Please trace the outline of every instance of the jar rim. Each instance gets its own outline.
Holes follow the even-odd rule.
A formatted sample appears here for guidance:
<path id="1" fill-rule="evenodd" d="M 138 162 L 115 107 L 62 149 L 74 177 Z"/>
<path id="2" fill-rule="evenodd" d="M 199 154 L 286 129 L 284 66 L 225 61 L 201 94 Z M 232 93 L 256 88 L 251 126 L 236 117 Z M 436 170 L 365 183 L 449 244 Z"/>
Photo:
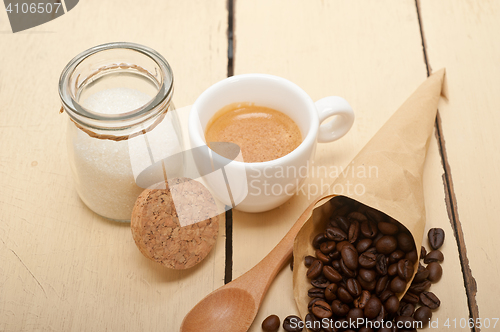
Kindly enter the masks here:
<path id="1" fill-rule="evenodd" d="M 135 123 L 137 121 L 141 122 L 150 118 L 148 115 L 154 116 L 157 112 L 153 112 L 153 110 L 163 111 L 164 105 L 168 108 L 173 92 L 174 81 L 172 69 L 166 59 L 156 51 L 146 46 L 139 44 L 127 42 L 112 42 L 95 46 L 84 51 L 74 57 L 64 68 L 60 76 L 58 87 L 60 97 L 63 107 L 72 119 L 86 126 L 95 127 L 95 121 L 110 122 L 118 122 L 123 121 Z M 112 49 L 126 49 L 141 53 L 154 61 L 161 70 L 162 77 L 162 81 L 155 96 L 146 104 L 134 110 L 125 113 L 113 114 L 107 114 L 94 112 L 85 108 L 78 102 L 70 91 L 69 83 L 73 73 L 78 66 L 89 57 L 97 53 Z"/>

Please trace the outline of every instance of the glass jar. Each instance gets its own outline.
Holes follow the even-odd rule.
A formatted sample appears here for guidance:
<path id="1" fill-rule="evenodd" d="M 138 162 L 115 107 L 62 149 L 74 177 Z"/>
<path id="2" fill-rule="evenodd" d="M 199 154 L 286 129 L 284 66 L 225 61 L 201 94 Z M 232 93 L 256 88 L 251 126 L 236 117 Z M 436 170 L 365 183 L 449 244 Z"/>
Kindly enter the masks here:
<path id="1" fill-rule="evenodd" d="M 184 146 L 179 119 L 172 102 L 173 88 L 173 73 L 168 63 L 159 53 L 145 46 L 129 43 L 119 42 L 97 46 L 83 52 L 70 61 L 63 71 L 59 81 L 59 92 L 62 103 L 62 108 L 68 115 L 67 139 L 68 155 L 75 182 L 76 189 L 81 199 L 91 210 L 105 218 L 120 221 L 129 221 L 135 201 L 143 189 L 165 179 L 166 175 L 173 176 L 181 176 L 183 171 L 183 154 Z"/>

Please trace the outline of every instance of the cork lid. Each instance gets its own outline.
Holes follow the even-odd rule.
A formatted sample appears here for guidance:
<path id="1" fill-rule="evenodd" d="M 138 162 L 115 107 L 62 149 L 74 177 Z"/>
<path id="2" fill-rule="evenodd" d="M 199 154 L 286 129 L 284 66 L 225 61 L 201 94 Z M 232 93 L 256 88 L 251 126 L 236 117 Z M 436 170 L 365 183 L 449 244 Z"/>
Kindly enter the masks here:
<path id="1" fill-rule="evenodd" d="M 168 185 L 162 184 L 150 189 L 144 190 L 138 198 L 133 209 L 131 219 L 131 228 L 133 237 L 138 248 L 146 257 L 169 268 L 176 269 L 187 269 L 201 262 L 208 254 L 214 245 L 218 236 L 219 224 L 218 210 L 215 202 L 209 191 L 199 182 L 186 178 L 176 178 L 168 181 Z"/>

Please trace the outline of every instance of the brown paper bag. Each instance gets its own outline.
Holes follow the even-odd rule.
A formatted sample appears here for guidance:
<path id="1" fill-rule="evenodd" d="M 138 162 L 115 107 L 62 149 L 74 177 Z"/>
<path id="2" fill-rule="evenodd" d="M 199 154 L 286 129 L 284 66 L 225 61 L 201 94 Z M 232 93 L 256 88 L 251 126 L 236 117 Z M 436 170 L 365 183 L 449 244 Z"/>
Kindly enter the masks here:
<path id="1" fill-rule="evenodd" d="M 438 101 L 440 96 L 444 77 L 444 68 L 429 77 L 413 94 L 412 94 L 358 154 L 349 165 L 357 170 L 376 166 L 378 172 L 377 176 L 356 179 L 356 172 L 345 172 L 332 185 L 332 192 L 339 188 L 351 188 L 352 192 L 343 195 L 367 206 L 382 212 L 396 220 L 406 227 L 413 237 L 419 256 L 425 227 L 425 210 L 423 192 L 423 169 L 428 147 L 434 128 Z M 312 203 L 315 207 L 295 239 L 293 252 L 294 256 L 293 283 L 295 300 L 302 318 L 307 315 L 309 299 L 307 292 L 312 286 L 306 276 L 307 269 L 304 264 L 304 256 L 314 255 L 315 250 L 312 245 L 312 238 L 324 229 L 334 208 L 329 202 L 336 194 L 329 194 Z M 354 184 L 363 185 L 356 191 L 352 190 Z M 418 262 L 414 271 L 417 271 Z"/>

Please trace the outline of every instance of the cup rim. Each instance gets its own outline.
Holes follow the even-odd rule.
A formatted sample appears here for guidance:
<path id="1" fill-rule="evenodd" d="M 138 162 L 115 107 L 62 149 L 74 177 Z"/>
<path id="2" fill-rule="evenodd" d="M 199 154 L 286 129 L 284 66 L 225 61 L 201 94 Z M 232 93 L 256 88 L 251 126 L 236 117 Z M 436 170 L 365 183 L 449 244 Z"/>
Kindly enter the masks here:
<path id="1" fill-rule="evenodd" d="M 207 146 L 211 153 L 216 155 L 223 159 L 227 159 L 209 148 L 204 139 L 204 135 L 199 132 L 195 117 L 195 113 L 198 113 L 200 106 L 209 95 L 226 86 L 240 80 L 261 80 L 274 81 L 285 86 L 286 88 L 294 91 L 304 102 L 308 106 L 307 109 L 311 116 L 311 122 L 306 136 L 299 145 L 291 152 L 279 158 L 268 161 L 260 162 L 243 162 L 235 160 L 229 161 L 238 165 L 246 165 L 254 167 L 265 167 L 276 166 L 289 163 L 297 156 L 304 153 L 313 146 L 316 140 L 319 127 L 319 117 L 313 100 L 305 91 L 296 84 L 284 78 L 275 75 L 256 73 L 246 74 L 235 75 L 222 80 L 214 84 L 200 94 L 193 105 L 190 113 L 188 124 L 188 133 L 194 146 Z"/>

